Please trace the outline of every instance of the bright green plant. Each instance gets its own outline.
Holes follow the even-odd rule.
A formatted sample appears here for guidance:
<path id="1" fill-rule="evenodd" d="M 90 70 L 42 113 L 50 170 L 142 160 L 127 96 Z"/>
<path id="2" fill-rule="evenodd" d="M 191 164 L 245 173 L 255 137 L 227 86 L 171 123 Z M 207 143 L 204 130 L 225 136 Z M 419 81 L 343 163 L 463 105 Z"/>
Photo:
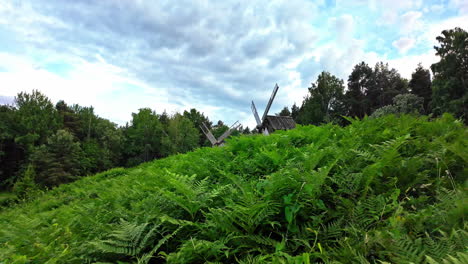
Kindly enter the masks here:
<path id="1" fill-rule="evenodd" d="M 267 137 L 261 135 L 232 137 L 224 148 L 203 148 L 193 152 L 147 163 L 128 169 L 118 168 L 60 186 L 35 199 L 4 209 L 0 212 L 0 258 L 6 263 L 286 263 L 465 263 L 468 242 L 467 207 L 467 158 L 468 135 L 466 127 L 449 115 L 430 121 L 426 118 L 402 115 L 360 120 L 349 119 L 350 126 L 301 126 L 289 131 L 279 131 Z"/>

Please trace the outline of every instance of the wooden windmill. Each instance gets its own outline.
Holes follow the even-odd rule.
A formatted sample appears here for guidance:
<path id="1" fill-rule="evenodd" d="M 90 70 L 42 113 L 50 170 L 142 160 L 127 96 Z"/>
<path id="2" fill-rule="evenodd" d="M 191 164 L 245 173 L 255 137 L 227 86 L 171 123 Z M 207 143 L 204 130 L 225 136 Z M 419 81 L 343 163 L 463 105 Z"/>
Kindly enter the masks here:
<path id="1" fill-rule="evenodd" d="M 237 120 L 228 130 L 226 130 L 217 140 L 209 129 L 203 121 L 202 125 L 200 127 L 203 132 L 210 142 L 211 142 L 212 146 L 223 146 L 224 144 L 224 139 L 226 139 L 234 130 L 238 129 L 241 125 Z"/>
<path id="2" fill-rule="evenodd" d="M 292 117 L 288 116 L 280 116 L 268 115 L 268 111 L 269 111 L 273 101 L 279 88 L 277 83 L 274 88 L 271 96 L 261 120 L 256 109 L 254 102 L 252 100 L 251 108 L 257 123 L 257 128 L 259 132 L 265 135 L 269 135 L 269 134 L 276 130 L 286 130 L 295 128 L 295 123 Z"/>

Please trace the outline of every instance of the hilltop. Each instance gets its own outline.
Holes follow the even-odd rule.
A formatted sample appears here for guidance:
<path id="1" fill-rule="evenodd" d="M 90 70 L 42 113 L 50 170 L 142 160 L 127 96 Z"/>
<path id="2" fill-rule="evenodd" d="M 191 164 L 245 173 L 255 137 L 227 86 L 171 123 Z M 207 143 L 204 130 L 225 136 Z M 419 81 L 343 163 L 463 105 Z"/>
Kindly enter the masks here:
<path id="1" fill-rule="evenodd" d="M 342 127 L 329 124 L 322 126 L 301 126 L 291 131 L 279 131 L 267 137 L 259 135 L 233 137 L 223 148 L 207 148 L 146 163 L 130 169 L 116 168 L 60 186 L 33 199 L 0 211 L 0 259 L 5 263 L 93 263 L 97 262 L 128 263 L 336 263 L 454 263 L 467 261 L 468 234 L 465 219 L 467 215 L 467 156 L 468 135 L 466 127 L 449 115 L 428 122 L 427 117 L 391 116 L 376 119 L 352 120 L 350 125 Z"/>

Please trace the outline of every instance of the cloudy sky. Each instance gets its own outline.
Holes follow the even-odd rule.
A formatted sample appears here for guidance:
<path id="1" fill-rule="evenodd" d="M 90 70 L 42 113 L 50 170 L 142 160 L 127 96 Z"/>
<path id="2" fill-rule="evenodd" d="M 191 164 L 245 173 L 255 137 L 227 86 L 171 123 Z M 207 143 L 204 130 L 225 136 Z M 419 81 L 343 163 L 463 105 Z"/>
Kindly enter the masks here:
<path id="1" fill-rule="evenodd" d="M 238 120 L 252 127 L 254 123 L 249 101 L 254 100 L 261 115 L 275 83 L 281 86 L 270 113 L 278 112 L 284 106 L 300 103 L 310 85 L 321 71 L 326 70 L 346 80 L 353 66 L 363 60 L 373 66 L 377 61 L 387 62 L 408 79 L 419 61 L 426 67 L 437 60 L 434 54 L 435 37 L 444 29 L 468 26 L 468 0 L 337 0 L 237 1 L 181 0 L 173 1 L 151 0 L 0 0 L 0 103 L 9 102 L 20 91 L 40 90 L 55 102 L 60 99 L 85 106 L 93 105 L 98 115 L 124 125 L 139 108 L 149 107 L 160 113 L 165 110 L 169 113 L 195 107 L 215 121 L 221 119 L 229 123 Z"/>

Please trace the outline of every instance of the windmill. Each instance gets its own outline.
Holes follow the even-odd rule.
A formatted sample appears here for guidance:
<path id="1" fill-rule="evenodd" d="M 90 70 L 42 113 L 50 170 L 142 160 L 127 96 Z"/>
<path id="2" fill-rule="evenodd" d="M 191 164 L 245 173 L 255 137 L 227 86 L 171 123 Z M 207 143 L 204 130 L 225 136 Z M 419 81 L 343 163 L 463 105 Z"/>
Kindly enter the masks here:
<path id="1" fill-rule="evenodd" d="M 203 121 L 202 125 L 200 127 L 203 132 L 210 142 L 211 142 L 212 146 L 223 146 L 224 144 L 224 139 L 228 137 L 234 130 L 238 129 L 241 125 L 237 120 L 228 130 L 226 130 L 217 140 L 209 129 Z"/>
<path id="2" fill-rule="evenodd" d="M 276 116 L 268 115 L 271 106 L 274 99 L 279 88 L 277 83 L 274 88 L 271 96 L 267 105 L 264 113 L 261 120 L 256 109 L 254 102 L 252 101 L 251 107 L 252 111 L 257 123 L 257 127 L 256 127 L 259 131 L 265 135 L 270 135 L 268 134 L 276 130 L 286 130 L 295 128 L 295 123 L 292 117 L 288 116 Z"/>

